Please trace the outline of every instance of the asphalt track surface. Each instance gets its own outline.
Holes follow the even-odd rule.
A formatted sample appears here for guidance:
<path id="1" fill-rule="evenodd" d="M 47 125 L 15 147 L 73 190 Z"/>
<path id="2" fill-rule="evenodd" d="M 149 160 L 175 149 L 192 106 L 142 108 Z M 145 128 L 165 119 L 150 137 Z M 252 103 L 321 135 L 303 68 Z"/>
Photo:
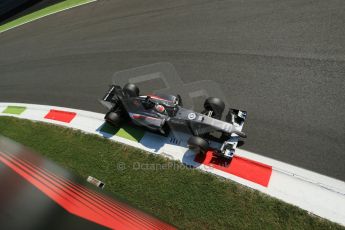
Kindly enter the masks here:
<path id="1" fill-rule="evenodd" d="M 345 181 L 345 79 L 345 4 L 343 0 L 274 0 L 178 1 L 103 0 L 59 13 L 0 34 L 0 101 L 22 102 L 54 105 L 103 112 L 103 108 L 96 101 L 104 92 L 114 72 L 121 70 L 163 61 L 173 63 L 185 83 L 206 79 L 211 79 L 221 84 L 232 107 L 246 109 L 249 114 L 245 129 L 249 137 L 244 149 L 340 179 Z"/>

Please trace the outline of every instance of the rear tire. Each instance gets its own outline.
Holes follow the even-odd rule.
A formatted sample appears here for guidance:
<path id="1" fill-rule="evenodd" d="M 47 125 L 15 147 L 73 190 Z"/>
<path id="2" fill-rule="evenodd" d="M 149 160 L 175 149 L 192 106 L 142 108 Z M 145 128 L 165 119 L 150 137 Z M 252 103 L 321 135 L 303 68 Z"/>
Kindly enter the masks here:
<path id="1" fill-rule="evenodd" d="M 123 119 L 122 118 L 120 113 L 118 112 L 108 112 L 105 117 L 106 122 L 107 122 L 116 127 L 120 126 L 121 123 Z"/>
<path id="2" fill-rule="evenodd" d="M 206 111 L 213 111 L 212 117 L 214 117 L 218 119 L 220 119 L 225 108 L 225 104 L 221 99 L 213 97 L 210 97 L 206 99 L 204 103 L 204 107 Z"/>
<path id="3" fill-rule="evenodd" d="M 140 90 L 139 89 L 135 84 L 130 83 L 126 84 L 123 88 L 123 90 L 127 96 L 132 97 L 138 97 L 139 95 Z"/>
<path id="4" fill-rule="evenodd" d="M 188 141 L 188 145 L 189 149 L 193 150 L 195 153 L 200 154 L 198 153 L 205 154 L 209 147 L 209 143 L 204 139 L 200 137 L 196 136 L 191 136 Z"/>

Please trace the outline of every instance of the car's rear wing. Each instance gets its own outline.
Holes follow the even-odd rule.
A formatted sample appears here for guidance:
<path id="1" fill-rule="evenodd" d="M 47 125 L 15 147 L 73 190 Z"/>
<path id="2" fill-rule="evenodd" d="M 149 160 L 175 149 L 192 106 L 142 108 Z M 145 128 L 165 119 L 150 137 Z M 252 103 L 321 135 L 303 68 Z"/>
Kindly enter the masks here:
<path id="1" fill-rule="evenodd" d="M 120 86 L 116 85 L 110 85 L 109 88 L 106 93 L 99 102 L 108 109 L 110 110 L 115 104 L 119 96 L 120 96 L 123 94 L 122 89 Z"/>

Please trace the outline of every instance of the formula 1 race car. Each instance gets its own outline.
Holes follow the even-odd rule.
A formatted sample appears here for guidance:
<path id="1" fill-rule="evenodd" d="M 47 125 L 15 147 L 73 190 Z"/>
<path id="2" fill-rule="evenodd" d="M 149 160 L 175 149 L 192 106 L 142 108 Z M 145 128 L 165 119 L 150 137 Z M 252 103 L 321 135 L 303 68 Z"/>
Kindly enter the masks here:
<path id="1" fill-rule="evenodd" d="M 136 85 L 128 83 L 122 88 L 117 85 L 111 85 L 105 96 L 102 98 L 101 103 L 110 110 L 105 114 L 105 121 L 114 126 L 118 126 L 125 121 L 131 120 L 133 124 L 144 127 L 150 131 L 159 133 L 168 136 L 171 131 L 183 132 L 191 135 L 187 142 L 189 148 L 200 154 L 206 153 L 210 148 L 210 141 L 221 143 L 220 147 L 213 152 L 230 159 L 233 155 L 240 138 L 245 138 L 246 134 L 241 131 L 247 114 L 245 111 L 230 109 L 224 122 L 220 119 L 225 108 L 225 104 L 221 99 L 212 97 L 207 98 L 204 103 L 204 110 L 200 113 L 182 107 L 182 100 L 180 96 L 158 94 L 142 96 L 139 95 L 139 89 Z"/>

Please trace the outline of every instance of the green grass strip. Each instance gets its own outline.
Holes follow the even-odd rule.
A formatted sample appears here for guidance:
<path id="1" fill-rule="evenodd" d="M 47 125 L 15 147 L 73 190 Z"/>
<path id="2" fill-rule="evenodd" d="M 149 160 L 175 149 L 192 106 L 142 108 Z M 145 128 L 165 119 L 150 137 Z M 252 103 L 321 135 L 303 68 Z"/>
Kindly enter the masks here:
<path id="1" fill-rule="evenodd" d="M 65 0 L 65 1 L 53 5 L 37 11 L 14 20 L 0 26 L 0 33 L 8 30 L 26 23 L 32 21 L 36 20 L 43 17 L 66 9 L 80 5 L 91 2 L 96 0 Z"/>
<path id="2" fill-rule="evenodd" d="M 120 144 L 95 135 L 88 135 L 76 130 L 10 117 L 0 117 L 0 134 L 15 140 L 39 152 L 80 176 L 86 179 L 90 174 L 106 183 L 105 190 L 112 193 L 128 202 L 173 224 L 182 229 L 286 229 L 345 229 L 340 226 L 329 221 L 313 216 L 298 208 L 241 185 L 198 170 L 185 168 L 181 163 L 169 160 L 162 157 Z"/>
<path id="3" fill-rule="evenodd" d="M 26 107 L 18 106 L 7 106 L 7 108 L 1 113 L 12 114 L 19 115 L 23 113 L 26 109 Z"/>

